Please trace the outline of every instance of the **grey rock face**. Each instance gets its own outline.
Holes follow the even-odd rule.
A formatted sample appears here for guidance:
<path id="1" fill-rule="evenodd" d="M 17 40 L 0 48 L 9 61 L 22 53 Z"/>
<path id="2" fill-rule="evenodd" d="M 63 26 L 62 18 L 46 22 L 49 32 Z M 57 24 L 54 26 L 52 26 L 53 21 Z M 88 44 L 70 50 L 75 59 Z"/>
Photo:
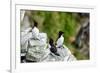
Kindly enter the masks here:
<path id="1" fill-rule="evenodd" d="M 69 49 L 65 46 L 64 46 L 60 48 L 56 48 L 59 50 L 57 52 L 61 55 L 59 56 L 54 55 L 56 54 L 51 53 L 48 47 L 47 41 L 47 37 L 46 33 L 40 33 L 39 36 L 40 39 L 34 39 L 31 37 L 31 33 L 29 33 L 25 36 L 23 36 L 27 38 L 23 39 L 21 43 L 22 43 L 21 47 L 21 51 L 23 51 L 21 54 L 21 55 L 26 57 L 26 60 L 34 62 L 44 62 L 59 61 L 75 61 L 76 59 L 71 53 Z"/>

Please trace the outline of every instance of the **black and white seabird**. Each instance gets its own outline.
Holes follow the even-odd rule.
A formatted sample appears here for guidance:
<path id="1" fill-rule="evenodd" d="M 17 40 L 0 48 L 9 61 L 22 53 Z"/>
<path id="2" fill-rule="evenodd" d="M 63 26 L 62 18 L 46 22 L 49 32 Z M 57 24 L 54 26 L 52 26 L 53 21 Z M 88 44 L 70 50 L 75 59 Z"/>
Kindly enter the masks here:
<path id="1" fill-rule="evenodd" d="M 37 28 L 38 26 L 37 22 L 34 22 L 34 26 L 32 28 L 32 35 L 34 39 L 39 39 L 39 29 Z"/>
<path id="2" fill-rule="evenodd" d="M 51 52 L 58 56 L 61 56 L 57 53 L 57 49 L 55 45 L 54 46 L 54 42 L 52 38 L 50 38 L 49 43 L 49 47 Z"/>
<path id="3" fill-rule="evenodd" d="M 64 39 L 63 34 L 65 32 L 59 31 L 58 36 L 58 38 L 56 44 L 57 49 L 58 48 L 62 46 L 63 46 Z"/>

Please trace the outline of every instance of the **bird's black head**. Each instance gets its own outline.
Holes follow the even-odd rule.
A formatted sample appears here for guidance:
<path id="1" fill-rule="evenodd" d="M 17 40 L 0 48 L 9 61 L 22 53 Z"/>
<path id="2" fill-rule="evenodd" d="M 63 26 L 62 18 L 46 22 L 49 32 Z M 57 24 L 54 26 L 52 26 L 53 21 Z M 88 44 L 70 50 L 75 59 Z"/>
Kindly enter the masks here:
<path id="1" fill-rule="evenodd" d="M 60 36 L 64 34 L 64 32 L 60 31 L 59 31 L 58 38 L 62 37 Z"/>
<path id="2" fill-rule="evenodd" d="M 34 20 L 34 25 L 31 25 L 32 28 L 37 27 L 38 27 L 38 23 L 35 21 Z"/>
<path id="3" fill-rule="evenodd" d="M 34 27 L 38 27 L 38 24 L 35 20 L 34 23 Z"/>
<path id="4" fill-rule="evenodd" d="M 54 42 L 52 38 L 49 39 L 49 43 L 51 46 Z"/>

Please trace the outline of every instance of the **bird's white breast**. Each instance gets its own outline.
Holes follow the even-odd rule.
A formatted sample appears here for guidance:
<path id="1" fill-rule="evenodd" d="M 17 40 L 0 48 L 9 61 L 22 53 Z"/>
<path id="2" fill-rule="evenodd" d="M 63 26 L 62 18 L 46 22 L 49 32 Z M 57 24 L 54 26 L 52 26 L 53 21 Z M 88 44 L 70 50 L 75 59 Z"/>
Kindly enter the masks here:
<path id="1" fill-rule="evenodd" d="M 64 37 L 62 35 L 57 41 L 57 47 L 62 46 L 64 41 Z"/>

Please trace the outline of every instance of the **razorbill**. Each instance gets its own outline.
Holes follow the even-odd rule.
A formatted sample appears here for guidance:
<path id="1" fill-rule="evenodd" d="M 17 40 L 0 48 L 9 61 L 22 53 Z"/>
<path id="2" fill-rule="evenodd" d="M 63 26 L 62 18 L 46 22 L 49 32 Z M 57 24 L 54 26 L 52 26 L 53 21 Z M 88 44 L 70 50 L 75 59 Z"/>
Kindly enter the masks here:
<path id="1" fill-rule="evenodd" d="M 55 45 L 54 46 L 54 42 L 52 38 L 50 38 L 49 43 L 49 47 L 51 52 L 58 56 L 61 56 L 57 53 L 57 49 Z"/>
<path id="2" fill-rule="evenodd" d="M 38 25 L 36 21 L 34 21 L 34 26 L 32 26 L 32 35 L 34 39 L 39 39 L 39 31 L 38 27 L 37 29 Z"/>
<path id="3" fill-rule="evenodd" d="M 60 31 L 59 31 L 57 40 L 56 45 L 57 49 L 58 48 L 63 46 L 64 38 L 63 36 L 64 32 Z"/>

